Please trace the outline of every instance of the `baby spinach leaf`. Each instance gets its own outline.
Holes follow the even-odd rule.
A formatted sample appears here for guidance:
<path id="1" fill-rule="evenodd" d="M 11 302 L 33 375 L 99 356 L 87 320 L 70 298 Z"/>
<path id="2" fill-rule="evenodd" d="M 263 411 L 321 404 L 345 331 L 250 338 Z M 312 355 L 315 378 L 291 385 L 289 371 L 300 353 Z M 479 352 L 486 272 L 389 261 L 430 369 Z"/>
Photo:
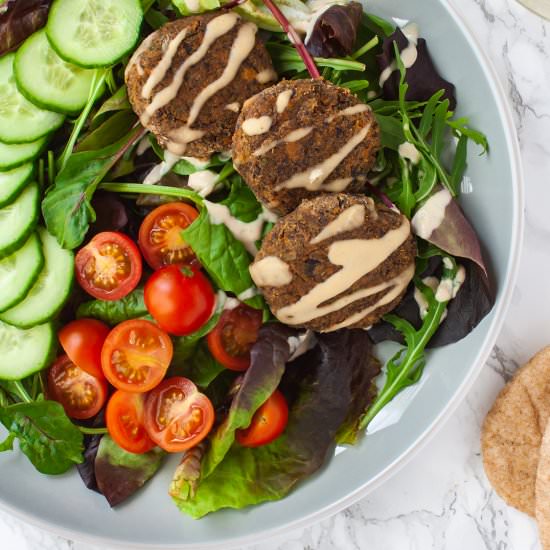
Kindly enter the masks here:
<path id="1" fill-rule="evenodd" d="M 88 317 L 100 320 L 110 325 L 115 325 L 127 320 L 141 317 L 148 314 L 144 301 L 144 295 L 143 288 L 138 288 L 123 298 L 115 301 L 93 300 L 83 303 L 78 307 L 77 314 L 77 318 Z"/>
<path id="2" fill-rule="evenodd" d="M 73 249 L 82 244 L 89 226 L 97 218 L 91 204 L 91 200 L 99 184 L 115 164 L 124 154 L 144 133 L 143 128 L 136 128 L 119 141 L 103 149 L 72 154 L 63 168 L 56 178 L 54 186 L 50 188 L 42 204 L 42 212 L 49 232 L 54 235 L 63 248 Z"/>
<path id="3" fill-rule="evenodd" d="M 28 403 L 20 403 L 0 408 L 0 420 L 7 430 L 19 440 L 20 449 L 29 459 L 39 472 L 50 475 L 61 474 L 83 460 L 83 436 L 79 429 L 71 422 L 60 404 L 53 401 L 37 401 Z"/>
<path id="4" fill-rule="evenodd" d="M 190 379 L 198 386 L 202 388 L 207 388 L 216 377 L 225 370 L 225 367 L 215 360 L 211 354 L 204 340 L 200 340 L 193 345 L 192 351 L 188 350 L 189 355 L 184 361 L 173 360 L 170 373 L 176 376 L 183 376 Z M 181 353 L 181 349 L 175 349 L 175 353 Z"/>
<path id="5" fill-rule="evenodd" d="M 120 111 L 131 110 L 131 106 L 127 95 L 127 91 L 126 86 L 122 86 L 109 98 L 105 101 L 94 116 L 94 120 L 106 113 Z"/>
<path id="6" fill-rule="evenodd" d="M 118 505 L 132 495 L 148 481 L 157 472 L 166 453 L 157 447 L 145 454 L 135 454 L 127 452 L 118 446 L 109 435 L 104 435 L 100 441 L 95 462 L 95 475 L 100 492 L 105 496 L 111 507 Z"/>

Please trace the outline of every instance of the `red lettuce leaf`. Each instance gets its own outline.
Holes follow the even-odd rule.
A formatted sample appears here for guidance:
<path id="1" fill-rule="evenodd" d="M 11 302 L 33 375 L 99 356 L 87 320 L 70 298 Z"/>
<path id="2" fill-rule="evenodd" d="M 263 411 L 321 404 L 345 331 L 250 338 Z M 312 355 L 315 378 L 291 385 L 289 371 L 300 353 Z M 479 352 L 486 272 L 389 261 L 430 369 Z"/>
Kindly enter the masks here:
<path id="1" fill-rule="evenodd" d="M 266 501 L 281 499 L 298 483 L 315 472 L 322 466 L 334 444 L 338 429 L 348 420 L 352 409 L 357 414 L 366 397 L 357 400 L 356 393 L 363 391 L 365 384 L 354 386 L 359 371 L 365 370 L 362 376 L 373 378 L 378 372 L 378 368 L 372 368 L 371 355 L 371 342 L 367 334 L 360 330 L 346 330 L 318 336 L 318 346 L 288 365 L 281 386 L 290 406 L 289 422 L 285 431 L 280 437 L 268 445 L 254 449 L 242 447 L 235 443 L 210 475 L 195 485 L 195 492 L 189 490 L 189 486 L 173 487 L 172 495 L 182 511 L 197 518 L 222 508 L 240 508 Z"/>
<path id="2" fill-rule="evenodd" d="M 437 70 L 429 53 L 425 39 L 419 38 L 417 46 L 418 56 L 416 62 L 406 72 L 406 81 L 408 85 L 406 100 L 413 101 L 427 101 L 439 90 L 446 90 L 442 98 L 450 101 L 450 110 L 455 110 L 456 104 L 455 86 L 441 77 Z M 392 35 L 384 40 L 382 47 L 382 53 L 378 57 L 378 63 L 381 72 L 391 66 L 395 69 L 389 79 L 383 85 L 383 98 L 390 100 L 399 100 L 399 89 L 400 75 L 395 63 L 394 41 L 401 53 L 409 44 L 408 40 L 399 27 Z"/>
<path id="3" fill-rule="evenodd" d="M 353 51 L 356 41 L 358 28 L 361 22 L 363 13 L 363 8 L 361 4 L 357 2 L 351 2 L 344 5 L 336 5 L 323 12 L 317 19 L 315 23 L 309 39 L 306 45 L 307 49 L 313 56 L 329 58 L 349 56 Z"/>
<path id="4" fill-rule="evenodd" d="M 0 56 L 5 54 L 10 51 L 14 50 L 28 37 L 46 24 L 51 0 L 8 0 L 5 6 L 0 7 Z"/>
<path id="5" fill-rule="evenodd" d="M 428 344 L 427 348 L 435 348 L 445 346 L 459 341 L 468 335 L 492 309 L 495 299 L 484 274 L 477 265 L 469 261 L 464 261 L 463 264 L 466 270 L 466 278 L 457 295 L 448 305 L 446 318 Z M 419 307 L 414 297 L 414 285 L 411 283 L 403 300 L 392 313 L 408 321 L 418 330 L 422 324 L 419 313 Z M 404 344 L 403 335 L 389 323 L 382 321 L 369 329 L 369 335 L 376 344 L 385 341 L 394 341 Z M 431 259 L 427 269 L 421 277 L 436 276 L 441 275 L 441 257 Z"/>

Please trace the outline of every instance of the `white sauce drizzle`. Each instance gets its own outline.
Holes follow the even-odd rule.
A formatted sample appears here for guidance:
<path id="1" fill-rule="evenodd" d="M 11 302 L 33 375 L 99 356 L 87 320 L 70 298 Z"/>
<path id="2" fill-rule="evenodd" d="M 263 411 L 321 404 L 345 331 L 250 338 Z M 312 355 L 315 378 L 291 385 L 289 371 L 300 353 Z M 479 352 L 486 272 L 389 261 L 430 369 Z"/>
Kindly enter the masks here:
<path id="1" fill-rule="evenodd" d="M 237 113 L 240 111 L 240 103 L 238 102 L 233 102 L 231 103 L 226 105 L 225 108 L 227 110 Z"/>
<path id="2" fill-rule="evenodd" d="M 311 349 L 317 344 L 317 340 L 314 331 L 309 330 L 297 336 L 290 336 L 287 340 L 290 349 L 290 353 L 289 362 L 294 360 L 300 356 L 304 354 Z"/>
<path id="3" fill-rule="evenodd" d="M 141 95 L 145 99 L 149 99 L 153 92 L 153 90 L 163 79 L 172 65 L 174 58 L 181 43 L 187 35 L 188 27 L 186 27 L 177 34 L 175 38 L 170 41 L 160 61 L 151 72 L 142 89 Z"/>
<path id="4" fill-rule="evenodd" d="M 142 156 L 148 149 L 152 147 L 152 145 L 148 135 L 147 135 L 140 140 L 136 149 L 136 155 L 138 156 Z"/>
<path id="5" fill-rule="evenodd" d="M 401 224 L 399 228 L 389 231 L 382 237 L 378 239 L 354 239 L 338 241 L 331 244 L 328 253 L 328 258 L 331 263 L 342 268 L 323 282 L 319 283 L 295 303 L 279 309 L 275 314 L 283 323 L 291 325 L 298 325 L 339 310 L 354 302 L 382 291 L 397 283 L 387 282 L 382 285 L 360 290 L 345 296 L 327 305 L 321 305 L 346 291 L 356 282 L 376 268 L 383 262 L 410 237 L 410 223 L 403 215 Z M 409 279 L 407 285 L 414 273 L 414 266 L 411 267 Z M 406 278 L 403 274 L 403 280 L 400 284 L 404 285 Z M 383 304 L 375 305 L 375 309 Z M 388 293 L 392 294 L 395 290 Z"/>
<path id="6" fill-rule="evenodd" d="M 296 174 L 276 187 L 277 191 L 283 188 L 289 189 L 303 187 L 310 191 L 317 191 L 321 189 L 324 182 L 327 178 L 338 166 L 367 136 L 370 129 L 370 124 L 369 124 L 352 137 L 349 141 L 342 146 L 341 149 L 322 162 L 312 167 L 307 170 Z"/>
<path id="7" fill-rule="evenodd" d="M 272 213 L 264 209 L 257 219 L 250 222 L 244 222 L 231 215 L 229 208 L 225 205 L 215 203 L 205 200 L 203 203 L 207 210 L 212 224 L 217 225 L 224 224 L 236 239 L 243 243 L 248 252 L 254 257 L 257 253 L 256 242 L 260 239 L 264 223 L 272 220 Z"/>
<path id="8" fill-rule="evenodd" d="M 253 152 L 253 156 L 260 156 L 270 151 L 282 143 L 289 143 L 296 142 L 302 139 L 311 133 L 314 127 L 303 127 L 305 128 L 300 128 L 291 132 L 286 136 L 282 139 L 269 141 L 265 143 L 260 147 Z"/>
<path id="9" fill-rule="evenodd" d="M 179 129 L 173 131 L 170 136 L 176 143 L 180 144 L 181 155 L 183 153 L 188 143 L 200 138 L 204 133 L 192 129 L 191 127 L 198 117 L 205 103 L 214 95 L 229 84 L 235 77 L 243 62 L 249 55 L 254 47 L 257 28 L 255 24 L 251 23 L 245 23 L 240 28 L 236 38 L 232 45 L 227 64 L 221 76 L 216 80 L 205 87 L 194 100 L 189 113 L 186 125 Z M 201 136 L 196 137 L 200 132 Z"/>
<path id="10" fill-rule="evenodd" d="M 293 94 L 293 90 L 286 90 L 278 94 L 276 102 L 276 109 L 279 114 L 283 113 L 286 109 Z"/>
<path id="11" fill-rule="evenodd" d="M 177 95 L 183 83 L 186 74 L 189 69 L 203 59 L 206 54 L 213 43 L 219 38 L 230 31 L 238 22 L 239 16 L 233 12 L 229 12 L 221 15 L 211 20 L 208 24 L 206 28 L 203 40 L 199 48 L 182 63 L 176 72 L 171 83 L 161 91 L 156 94 L 141 116 L 141 122 L 145 127 L 151 118 L 157 110 L 165 106 L 173 100 Z"/>
<path id="12" fill-rule="evenodd" d="M 365 218 L 365 206 L 362 204 L 355 204 L 345 210 L 333 221 L 328 224 L 318 235 L 311 239 L 310 244 L 314 245 L 340 234 L 359 228 L 364 224 Z"/>
<path id="13" fill-rule="evenodd" d="M 251 287 L 240 293 L 237 297 L 237 299 L 243 302 L 252 298 L 258 295 L 258 291 L 255 287 Z"/>
<path id="14" fill-rule="evenodd" d="M 214 191 L 218 178 L 218 174 L 209 170 L 204 170 L 193 173 L 188 176 L 188 186 L 195 191 L 202 197 L 206 197 Z"/>
<path id="15" fill-rule="evenodd" d="M 464 265 L 459 265 L 455 277 L 453 281 L 453 286 L 452 299 L 456 298 L 457 294 L 464 283 L 466 278 L 466 271 Z"/>
<path id="16" fill-rule="evenodd" d="M 186 156 L 182 156 L 181 159 L 184 160 L 196 168 L 200 170 L 204 169 L 209 163 L 209 159 L 201 159 L 194 157 Z"/>
<path id="17" fill-rule="evenodd" d="M 269 116 L 262 116 L 255 118 L 251 118 L 244 120 L 241 127 L 243 131 L 246 135 L 253 136 L 260 135 L 267 132 L 271 128 L 272 122 L 272 118 Z"/>
<path id="18" fill-rule="evenodd" d="M 409 142 L 405 142 L 398 146 L 398 152 L 401 157 L 409 160 L 415 165 L 419 163 L 422 157 L 415 145 Z"/>
<path id="19" fill-rule="evenodd" d="M 414 23 L 410 23 L 401 29 L 408 41 L 407 47 L 401 51 L 400 56 L 406 70 L 407 69 L 411 68 L 416 62 L 418 55 L 417 46 L 419 35 L 419 27 Z M 379 85 L 381 89 L 397 68 L 397 62 L 393 61 L 391 65 L 382 71 L 379 81 Z"/>
<path id="20" fill-rule="evenodd" d="M 411 221 L 413 229 L 416 235 L 426 240 L 430 238 L 433 232 L 440 226 L 444 219 L 446 209 L 452 199 L 450 192 L 444 188 L 439 191 L 432 196 L 427 201 L 417 212 Z"/>
<path id="21" fill-rule="evenodd" d="M 256 79 L 258 83 L 263 84 L 274 81 L 278 78 L 277 74 L 273 69 L 269 68 L 263 70 L 256 75 Z"/>
<path id="22" fill-rule="evenodd" d="M 267 256 L 261 260 L 250 265 L 249 270 L 251 276 L 256 285 L 263 287 L 282 287 L 291 283 L 293 276 L 288 264 L 276 256 Z"/>
<path id="23" fill-rule="evenodd" d="M 191 13 L 197 13 L 201 11 L 201 9 L 200 0 L 185 0 L 185 4 L 188 9 Z"/>
<path id="24" fill-rule="evenodd" d="M 324 330 L 323 332 L 330 332 L 345 328 L 357 323 L 381 307 L 391 303 L 394 300 L 404 291 L 414 276 L 415 267 L 412 265 L 395 278 L 365 290 L 370 290 L 369 296 L 390 288 L 388 292 L 374 304 L 350 316 L 343 321 Z"/>
<path id="25" fill-rule="evenodd" d="M 336 119 L 343 116 L 353 116 L 360 113 L 370 110 L 369 106 L 365 104 L 360 103 L 353 106 L 344 109 L 326 118 L 326 122 L 329 123 L 333 122 Z"/>
<path id="26" fill-rule="evenodd" d="M 349 177 L 345 178 L 339 178 L 331 181 L 323 186 L 324 191 L 339 192 L 344 191 L 353 180 L 353 177 Z"/>
<path id="27" fill-rule="evenodd" d="M 154 38 L 155 38 L 158 33 L 154 32 L 146 37 L 139 46 L 131 57 L 125 70 L 125 79 L 127 80 L 131 68 L 135 66 L 139 76 L 144 76 L 144 71 L 140 62 L 141 55 L 147 50 L 148 50 Z"/>
<path id="28" fill-rule="evenodd" d="M 241 302 L 236 298 L 232 298 L 232 297 L 226 299 L 223 309 L 226 310 L 231 310 L 237 308 L 240 304 Z"/>
<path id="29" fill-rule="evenodd" d="M 419 308 L 419 315 L 422 320 L 426 317 L 428 310 L 429 306 L 429 302 L 419 288 L 415 287 L 414 294 L 414 298 Z M 435 277 L 426 277 L 422 279 L 423 283 L 430 288 L 435 292 L 439 284 L 439 280 Z"/>
<path id="30" fill-rule="evenodd" d="M 143 181 L 143 184 L 152 185 L 157 183 L 161 180 L 163 176 L 170 172 L 173 166 L 182 158 L 178 156 L 173 154 L 169 151 L 164 151 L 164 161 L 156 165 L 147 175 Z"/>

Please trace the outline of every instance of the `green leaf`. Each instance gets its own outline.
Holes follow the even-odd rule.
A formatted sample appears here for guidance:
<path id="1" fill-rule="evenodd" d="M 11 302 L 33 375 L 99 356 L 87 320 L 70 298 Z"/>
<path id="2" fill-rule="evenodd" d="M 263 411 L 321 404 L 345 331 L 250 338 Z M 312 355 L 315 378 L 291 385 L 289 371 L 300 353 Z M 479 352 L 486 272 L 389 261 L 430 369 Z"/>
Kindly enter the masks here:
<path id="1" fill-rule="evenodd" d="M 453 120 L 447 120 L 447 125 L 453 129 L 457 134 L 466 136 L 473 141 L 478 145 L 482 147 L 482 154 L 487 152 L 489 149 L 489 144 L 486 136 L 482 133 L 467 126 L 468 122 L 467 118 L 464 117 L 459 119 Z"/>
<path id="2" fill-rule="evenodd" d="M 431 143 L 431 147 L 435 158 L 440 159 L 443 150 L 445 139 L 445 134 L 446 122 L 448 117 L 449 101 L 446 99 L 437 106 L 434 113 L 431 136 L 432 134 Z"/>
<path id="3" fill-rule="evenodd" d="M 375 112 L 375 115 L 379 125 L 381 134 L 381 141 L 382 147 L 391 149 L 397 151 L 400 145 L 406 141 L 401 120 L 391 116 L 386 116 Z"/>
<path id="4" fill-rule="evenodd" d="M 121 139 L 128 133 L 137 121 L 137 116 L 131 111 L 123 110 L 117 112 L 107 119 L 100 125 L 84 137 L 75 148 L 75 152 L 99 150 L 103 148 L 107 147 Z"/>
<path id="5" fill-rule="evenodd" d="M 91 205 L 91 199 L 100 182 L 124 153 L 144 132 L 141 128 L 137 128 L 114 144 L 99 150 L 76 153 L 70 156 L 65 166 L 55 179 L 55 184 L 48 192 L 42 204 L 42 212 L 49 232 L 54 235 L 63 248 L 73 249 L 82 244 L 90 224 L 95 220 L 95 213 Z"/>
<path id="6" fill-rule="evenodd" d="M 175 355 L 184 352 L 188 355 L 184 360 L 180 361 L 177 359 L 172 360 L 172 365 L 169 372 L 175 376 L 182 376 L 190 379 L 198 386 L 203 389 L 207 388 L 218 375 L 226 370 L 224 366 L 214 359 L 209 350 L 205 339 L 189 343 L 185 349 L 179 344 L 179 349 L 175 350 Z"/>
<path id="7" fill-rule="evenodd" d="M 131 106 L 128 99 L 126 86 L 124 84 L 116 93 L 106 100 L 94 116 L 94 120 L 106 113 L 117 111 L 131 110 Z"/>
<path id="8" fill-rule="evenodd" d="M 13 450 L 13 444 L 16 438 L 16 434 L 12 432 L 11 431 L 3 442 L 0 442 L 0 452 L 11 451 Z"/>
<path id="9" fill-rule="evenodd" d="M 392 35 L 395 30 L 395 25 L 385 19 L 371 13 L 364 13 L 363 15 L 362 24 L 367 28 L 379 36 L 384 37 L 388 37 Z"/>
<path id="10" fill-rule="evenodd" d="M 100 320 L 110 325 L 115 325 L 127 320 L 142 317 L 148 314 L 144 301 L 144 295 L 143 288 L 138 288 L 123 298 L 115 301 L 93 300 L 80 304 L 77 310 L 77 318 L 88 317 Z"/>
<path id="11" fill-rule="evenodd" d="M 419 131 L 421 135 L 425 138 L 429 135 L 433 124 L 433 118 L 435 110 L 441 98 L 445 92 L 444 90 L 440 90 L 433 95 L 429 100 L 426 105 L 421 120 L 419 127 Z"/>
<path id="12" fill-rule="evenodd" d="M 36 402 L 15 404 L 0 409 L 0 421 L 19 441 L 20 449 L 29 459 L 40 473 L 52 475 L 64 473 L 74 465 L 83 462 L 83 436 L 79 429 L 71 422 L 60 404 L 53 401 L 42 401 Z"/>
<path id="13" fill-rule="evenodd" d="M 416 203 L 419 203 L 425 200 L 430 196 L 438 181 L 437 172 L 433 165 L 424 158 L 422 158 L 420 164 L 418 189 L 415 194 Z"/>
<path id="14" fill-rule="evenodd" d="M 463 134 L 459 139 L 456 150 L 452 170 L 451 169 L 450 183 L 456 194 L 459 194 L 460 190 L 460 185 L 467 167 L 468 137 Z"/>

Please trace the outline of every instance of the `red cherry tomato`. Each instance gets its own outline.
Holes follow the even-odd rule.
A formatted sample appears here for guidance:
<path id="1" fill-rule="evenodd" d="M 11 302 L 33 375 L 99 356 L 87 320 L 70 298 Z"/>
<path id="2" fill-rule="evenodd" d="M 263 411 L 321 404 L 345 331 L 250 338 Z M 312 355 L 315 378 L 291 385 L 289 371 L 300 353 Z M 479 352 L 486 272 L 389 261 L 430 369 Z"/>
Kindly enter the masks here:
<path id="1" fill-rule="evenodd" d="M 58 336 L 61 345 L 71 361 L 79 367 L 91 375 L 97 378 L 104 378 L 103 372 L 101 368 L 101 351 L 105 340 L 110 330 L 108 326 L 101 322 L 94 319 L 79 319 L 68 324 L 59 331 Z"/>
<path id="2" fill-rule="evenodd" d="M 103 232 L 98 234 L 85 246 L 78 252 L 75 259 L 76 277 L 81 287 L 88 293 L 96 298 L 104 300 L 117 300 L 127 295 L 137 286 L 142 274 L 142 260 L 136 244 L 124 234 L 116 232 Z"/>
<path id="3" fill-rule="evenodd" d="M 280 391 L 276 390 L 260 408 L 255 413 L 249 427 L 236 432 L 236 439 L 242 446 L 249 447 L 257 447 L 268 444 L 280 436 L 286 427 L 288 420 L 288 406 L 284 397 Z"/>
<path id="4" fill-rule="evenodd" d="M 170 337 L 163 331 L 151 322 L 144 320 L 130 320 L 119 324 L 108 335 L 103 346 L 101 354 L 101 363 L 104 375 L 111 384 L 121 391 L 142 393 L 146 392 L 158 385 L 165 375 L 173 356 L 173 346 Z"/>
<path id="5" fill-rule="evenodd" d="M 181 232 L 187 227 L 199 216 L 199 212 L 191 206 L 182 202 L 173 202 L 158 207 L 147 215 L 141 225 L 139 232 L 139 246 L 146 261 L 152 269 L 156 269 L 173 264 L 181 265 L 191 263 L 195 257 L 191 248 L 182 237 Z"/>
<path id="6" fill-rule="evenodd" d="M 107 405 L 106 414 L 106 423 L 108 431 L 113 440 L 122 448 L 130 453 L 139 454 L 145 453 L 155 447 L 155 444 L 148 435 L 144 425 L 144 410 L 145 394 L 130 393 L 119 390 L 112 395 Z"/>
<path id="7" fill-rule="evenodd" d="M 69 417 L 81 420 L 88 419 L 96 415 L 101 409 L 106 401 L 108 390 L 107 384 L 104 378 L 98 379 L 74 364 L 66 354 L 59 357 L 48 371 L 48 395 L 62 405 Z"/>
<path id="8" fill-rule="evenodd" d="M 178 267 L 174 265 L 159 269 L 150 277 L 145 286 L 144 291 L 145 306 L 162 329 L 171 334 L 181 336 L 193 333 L 206 323 L 210 317 L 215 305 L 215 295 L 210 283 L 200 270 L 185 267 L 183 271 Z"/>
<path id="9" fill-rule="evenodd" d="M 145 424 L 148 434 L 155 443 L 167 452 L 182 452 L 198 444 L 209 432 L 213 425 L 215 414 L 212 404 L 206 396 L 199 392 L 194 383 L 187 378 L 179 377 L 174 377 L 165 380 L 148 394 L 145 405 Z"/>
<path id="10" fill-rule="evenodd" d="M 242 304 L 235 308 L 223 312 L 217 325 L 207 336 L 208 347 L 216 360 L 229 369 L 239 371 L 245 371 L 250 365 L 250 349 L 257 339 L 259 329 L 262 323 L 262 312 Z"/>

